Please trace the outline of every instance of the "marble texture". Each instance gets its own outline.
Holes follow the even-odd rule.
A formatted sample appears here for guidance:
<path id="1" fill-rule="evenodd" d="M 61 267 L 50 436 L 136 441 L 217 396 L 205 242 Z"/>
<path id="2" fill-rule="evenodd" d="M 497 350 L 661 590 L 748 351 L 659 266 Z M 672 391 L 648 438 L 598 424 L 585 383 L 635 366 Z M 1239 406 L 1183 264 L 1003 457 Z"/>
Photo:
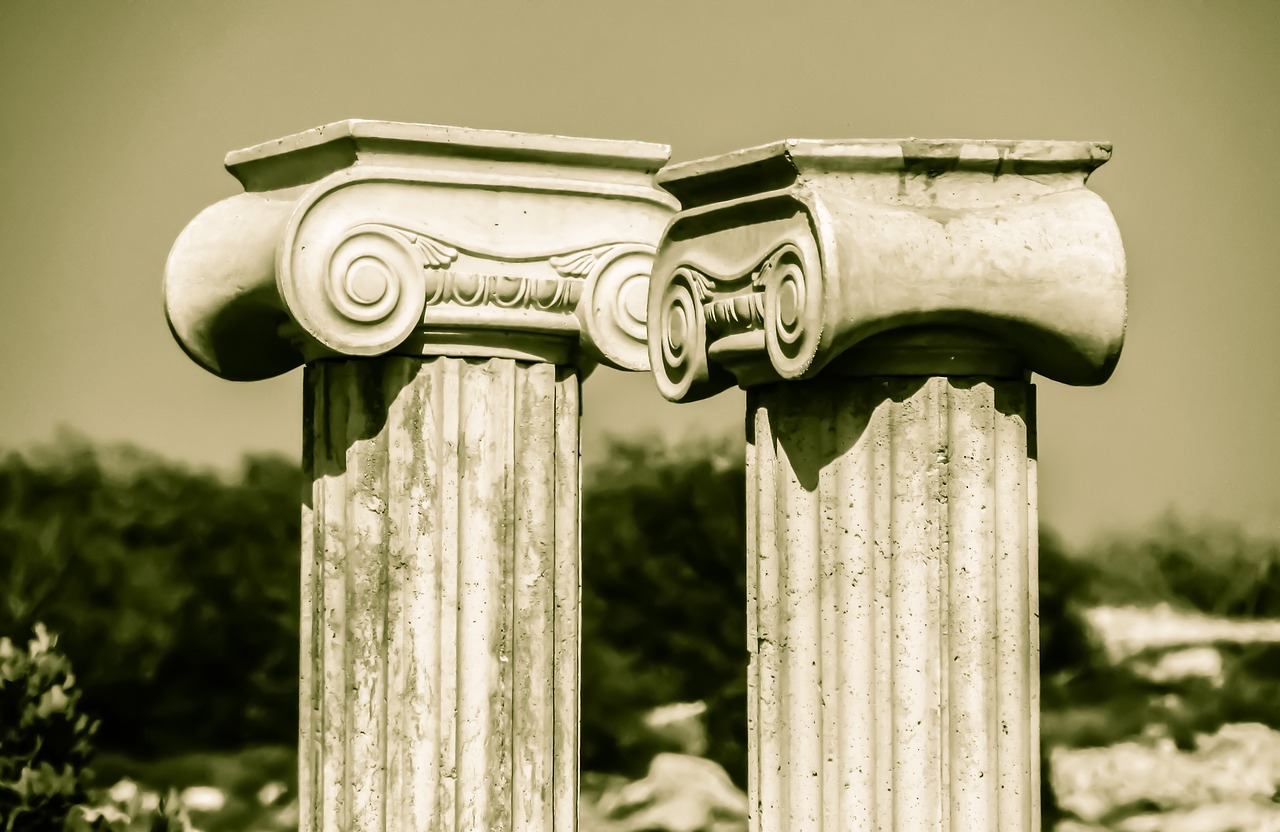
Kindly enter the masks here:
<path id="1" fill-rule="evenodd" d="M 909 140 L 787 141 L 667 167 L 658 178 L 682 203 L 661 241 L 649 290 L 649 358 L 659 390 L 671 401 L 695 401 L 735 385 L 747 389 L 747 483 L 750 827 L 753 832 L 944 832 L 1036 832 L 1040 828 L 1035 421 L 1031 372 L 1076 386 L 1106 382 L 1119 359 L 1127 312 L 1125 257 L 1115 221 L 1105 203 L 1085 186 L 1091 172 L 1110 158 L 1111 147 L 1097 142 Z"/>
<path id="2" fill-rule="evenodd" d="M 748 521 L 749 781 L 753 831 L 959 830 L 985 832 L 1033 829 L 1039 813 L 1034 455 L 1028 453 L 1032 387 L 1021 380 L 932 377 L 795 382 L 757 387 L 748 392 Z"/>
<path id="3" fill-rule="evenodd" d="M 338 356 L 414 355 L 495 356 L 556 363 L 600 363 L 631 370 L 647 367 L 646 323 L 648 280 L 657 239 L 677 203 L 652 181 L 670 151 L 663 145 L 388 122 L 346 121 L 229 154 L 225 163 L 246 191 L 208 207 L 183 230 L 171 250 L 165 273 L 166 309 L 172 331 L 193 360 L 217 375 L 241 381 L 272 377 L 309 361 Z"/>
<path id="4" fill-rule="evenodd" d="M 315 832 L 499 830 L 573 832 L 577 818 L 578 476 L 579 380 L 574 370 L 507 359 L 389 358 L 367 361 L 320 361 L 306 367 L 307 460 L 313 487 L 303 512 L 303 571 L 300 784 L 301 830 Z"/>
<path id="5" fill-rule="evenodd" d="M 165 271 L 166 313 L 175 338 L 196 364 L 228 380 L 261 380 L 305 364 L 304 458 L 313 483 L 303 506 L 299 796 L 301 832 L 574 832 L 578 797 L 579 384 L 597 362 L 628 370 L 647 367 L 646 294 L 657 241 L 677 202 L 653 182 L 669 151 L 661 145 L 386 122 L 344 121 L 229 154 L 225 163 L 245 191 L 206 208 L 177 237 Z"/>
<path id="6" fill-rule="evenodd" d="M 1125 258 L 1116 224 L 1106 203 L 1084 186 L 1090 173 L 1110 157 L 1109 145 L 1081 142 L 977 142 L 911 140 L 787 141 L 665 168 L 658 180 L 682 201 L 682 209 L 665 233 L 650 287 L 650 357 L 661 392 L 672 401 L 701 399 L 729 387 L 810 378 L 878 334 L 916 326 L 966 328 L 1016 346 L 1025 368 L 1067 384 L 1099 384 L 1108 378 L 1118 359 L 1126 320 Z"/>

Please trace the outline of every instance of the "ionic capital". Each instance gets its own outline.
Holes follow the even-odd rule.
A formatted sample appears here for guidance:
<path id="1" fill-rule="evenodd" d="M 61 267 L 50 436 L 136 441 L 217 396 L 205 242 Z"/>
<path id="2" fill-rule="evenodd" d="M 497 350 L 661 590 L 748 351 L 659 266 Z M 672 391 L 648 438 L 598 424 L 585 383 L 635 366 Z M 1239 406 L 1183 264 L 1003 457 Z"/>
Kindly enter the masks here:
<path id="1" fill-rule="evenodd" d="M 949 375 L 958 350 L 1002 352 L 998 364 L 1080 386 L 1105 382 L 1119 357 L 1126 319 L 1125 256 L 1116 224 L 1104 201 L 1084 186 L 1091 172 L 1110 158 L 1109 145 L 1081 142 L 910 140 L 844 141 L 788 140 L 666 168 L 657 180 L 683 203 L 661 242 L 649 292 L 650 358 L 661 392 L 672 401 L 701 399 L 734 384 L 745 387 L 839 371 L 876 374 L 875 347 L 892 341 L 897 356 L 881 374 Z M 901 362 L 904 352 L 919 360 Z"/>
<path id="2" fill-rule="evenodd" d="M 165 275 L 166 308 L 173 333 L 191 357 L 214 374 L 237 380 L 265 379 L 317 358 L 396 354 L 503 357 L 559 363 L 600 362 L 625 369 L 646 369 L 645 320 L 649 277 L 657 241 L 677 202 L 653 184 L 653 174 L 669 157 L 663 145 L 372 121 L 345 121 L 229 154 L 225 164 L 246 191 L 209 207 L 188 225 L 172 248 Z"/>

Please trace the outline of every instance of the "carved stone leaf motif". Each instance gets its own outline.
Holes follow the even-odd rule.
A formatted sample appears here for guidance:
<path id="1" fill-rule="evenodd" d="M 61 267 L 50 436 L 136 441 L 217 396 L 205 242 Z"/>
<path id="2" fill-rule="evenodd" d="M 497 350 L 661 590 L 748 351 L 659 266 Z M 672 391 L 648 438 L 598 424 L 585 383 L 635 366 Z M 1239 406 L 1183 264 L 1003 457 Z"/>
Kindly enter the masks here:
<path id="1" fill-rule="evenodd" d="M 764 295 L 762 290 L 713 300 L 706 303 L 703 309 L 705 321 L 712 332 L 718 334 L 763 328 L 764 312 L 763 301 Z"/>
<path id="2" fill-rule="evenodd" d="M 400 229 L 395 229 L 413 245 L 421 252 L 425 268 L 448 268 L 459 256 L 458 250 L 436 239 Z"/>
<path id="3" fill-rule="evenodd" d="M 785 244 L 773 250 L 754 270 L 735 277 L 720 278 L 692 270 L 703 307 L 703 317 L 709 331 L 716 335 L 752 330 L 764 330 L 770 357 L 779 368 L 805 365 L 811 356 L 821 324 L 819 308 L 814 304 L 821 298 L 818 291 L 805 276 L 799 251 L 792 245 Z"/>
<path id="4" fill-rule="evenodd" d="M 459 327 L 458 306 L 476 310 L 476 327 L 548 327 L 558 333 L 578 332 L 583 345 L 612 365 L 630 369 L 647 369 L 645 302 L 654 254 L 652 244 L 617 242 L 557 253 L 520 253 L 470 249 L 406 226 L 374 221 L 351 228 L 330 257 L 326 285 L 331 309 L 344 321 L 343 326 L 359 325 L 358 338 L 377 345 L 366 349 L 369 355 L 402 341 L 414 325 L 423 326 L 442 319 L 450 327 Z M 528 313 L 548 313 L 557 319 L 532 316 Z M 576 317 L 578 327 L 561 316 Z"/>
<path id="5" fill-rule="evenodd" d="M 685 266 L 692 280 L 691 286 L 698 301 L 705 303 L 710 302 L 714 297 L 717 278 L 690 266 Z"/>
<path id="6" fill-rule="evenodd" d="M 604 245 L 590 249 L 552 257 L 548 261 L 550 266 L 563 277 L 570 278 L 584 278 L 589 275 L 600 259 L 617 246 L 613 245 Z"/>
<path id="7" fill-rule="evenodd" d="M 371 223 L 366 225 L 384 227 L 394 231 L 420 252 L 425 268 L 447 269 L 459 258 L 459 249 L 431 236 L 390 224 Z M 606 244 L 590 248 L 547 257 L 546 261 L 560 276 L 567 278 L 586 278 L 599 263 L 617 248 L 619 244 Z M 486 255 L 498 261 L 523 262 L 542 259 L 538 257 Z"/>

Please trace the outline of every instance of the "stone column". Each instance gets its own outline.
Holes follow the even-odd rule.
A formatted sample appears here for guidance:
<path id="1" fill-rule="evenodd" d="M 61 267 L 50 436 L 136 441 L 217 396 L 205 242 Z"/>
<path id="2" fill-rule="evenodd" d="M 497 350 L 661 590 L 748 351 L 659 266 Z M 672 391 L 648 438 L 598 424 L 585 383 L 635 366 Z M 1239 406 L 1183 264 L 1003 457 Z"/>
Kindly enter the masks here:
<path id="1" fill-rule="evenodd" d="M 623 369 L 645 369 L 645 301 L 656 241 L 676 202 L 653 185 L 653 173 L 668 158 L 665 146 L 353 120 L 230 154 L 226 164 L 247 191 L 206 209 L 181 234 L 169 259 L 165 285 L 169 320 L 177 340 L 197 363 L 227 379 L 265 378 L 304 364 L 304 466 L 313 480 L 302 509 L 302 614 L 299 789 L 303 832 L 464 832 L 573 832 L 577 825 L 579 512 L 579 386 L 582 375 L 599 361 Z"/>
<path id="2" fill-rule="evenodd" d="M 658 178 L 683 204 L 660 245 L 650 293 L 651 357 L 659 388 L 673 402 L 703 398 L 736 383 L 748 390 L 747 457 L 749 716 L 749 791 L 752 832 L 1027 832 L 1040 829 L 1035 411 L 1031 371 L 1071 385 L 1100 384 L 1108 378 L 1119 355 L 1126 313 L 1124 251 L 1110 210 L 1084 183 L 1111 148 L 1088 143 L 908 141 L 844 142 L 788 141 L 668 168 Z"/>

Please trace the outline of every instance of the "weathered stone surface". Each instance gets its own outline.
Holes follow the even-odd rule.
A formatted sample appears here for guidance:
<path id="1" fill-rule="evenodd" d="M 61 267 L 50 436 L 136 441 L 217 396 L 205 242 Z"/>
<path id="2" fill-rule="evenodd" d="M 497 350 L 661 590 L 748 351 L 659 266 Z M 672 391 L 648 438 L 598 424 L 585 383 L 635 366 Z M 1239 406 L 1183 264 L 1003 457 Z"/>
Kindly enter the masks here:
<path id="1" fill-rule="evenodd" d="M 1107 827 L 1070 820 L 1066 820 L 1058 823 L 1053 828 L 1053 832 L 1112 832 Z"/>
<path id="2" fill-rule="evenodd" d="M 1210 804 L 1191 809 L 1164 813 L 1137 815 L 1126 819 L 1115 826 L 1116 832 L 1280 832 L 1280 806 L 1270 802 L 1238 801 L 1239 802 Z"/>
<path id="3" fill-rule="evenodd" d="M 1034 622 L 1035 550 L 1034 460 L 1027 457 L 1031 386 L 1021 381 L 931 378 L 815 381 L 765 386 L 749 390 L 748 483 L 748 605 L 750 781 L 754 830 L 919 829 L 1030 830 L 1038 818 L 1037 638 Z"/>
<path id="4" fill-rule="evenodd" d="M 1280 789 L 1280 733 L 1259 724 L 1224 725 L 1216 734 L 1198 736 L 1195 750 L 1183 753 L 1169 740 L 1155 745 L 1127 742 L 1106 748 L 1054 749 L 1051 758 L 1052 783 L 1059 805 L 1080 820 L 1096 823 L 1107 820 L 1110 827 L 1127 830 L 1184 830 L 1202 832 L 1235 829 L 1259 830 L 1277 828 L 1280 818 L 1272 799 Z"/>
<path id="5" fill-rule="evenodd" d="M 682 209 L 665 234 L 650 290 L 651 363 L 663 394 L 674 401 L 705 397 L 735 383 L 741 386 L 811 377 L 879 333 L 916 327 L 960 327 L 984 334 L 1015 350 L 1024 368 L 1073 385 L 1105 382 L 1119 357 L 1126 315 L 1125 258 L 1114 220 L 1104 201 L 1084 187 L 1089 174 L 1110 157 L 1110 146 L 1086 142 L 840 141 L 789 140 L 666 168 L 658 180 L 681 200 Z M 906 373 L 966 374 L 963 363 L 942 354 Z M 890 374 L 880 360 L 852 357 L 868 373 Z"/>
<path id="6" fill-rule="evenodd" d="M 1072 385 L 1103 383 L 1118 361 L 1126 317 L 1125 256 L 1111 211 L 1084 185 L 1090 173 L 1110 157 L 1110 146 L 1086 142 L 848 141 L 790 140 L 669 167 L 658 178 L 682 203 L 660 244 L 649 295 L 650 361 L 661 393 L 672 401 L 694 401 L 736 384 L 748 390 L 749 790 L 752 832 L 870 829 L 893 832 L 945 829 L 1028 832 L 1039 829 L 1038 646 L 1033 371 Z"/>
<path id="7" fill-rule="evenodd" d="M 346 121 L 229 154 L 225 163 L 247 191 L 211 206 L 189 223 L 172 248 L 165 276 L 166 307 L 173 333 L 195 362 L 226 378 L 246 380 L 275 376 L 307 361 L 336 356 L 414 355 L 495 356 L 566 363 L 584 349 L 583 362 L 601 361 L 627 369 L 646 368 L 645 321 L 648 280 L 656 242 L 676 203 L 653 184 L 653 174 L 669 156 L 663 145 L 371 121 Z"/>
<path id="8" fill-rule="evenodd" d="M 655 756 L 645 777 L 607 791 L 587 812 L 583 832 L 745 832 L 747 824 L 747 799 L 734 785 L 723 768 L 713 761 L 685 754 L 663 753 Z"/>
<path id="9" fill-rule="evenodd" d="M 648 732 L 661 741 L 669 748 L 675 749 L 686 755 L 700 757 L 706 755 L 708 739 L 704 718 L 706 711 L 706 705 L 703 701 L 673 703 L 655 708 L 645 715 L 643 723 Z"/>
<path id="10" fill-rule="evenodd" d="M 391 832 L 469 830 L 571 832 L 575 829 L 577 789 L 578 499 L 578 379 L 573 370 L 509 359 L 391 358 L 318 362 L 307 367 L 307 435 L 313 488 L 303 514 L 303 574 L 300 796 L 302 830 Z"/>
<path id="11" fill-rule="evenodd" d="M 577 823 L 578 489 L 579 379 L 596 361 L 627 369 L 646 368 L 646 292 L 656 243 L 677 202 L 652 179 L 669 154 L 662 145 L 383 122 L 345 121 L 230 154 L 225 163 L 246 191 L 212 206 L 187 225 L 171 251 L 165 274 L 166 311 L 175 337 L 197 364 L 227 379 L 254 380 L 306 364 L 305 457 L 314 485 L 303 511 L 303 640 L 300 729 L 300 827 L 303 832 L 464 832 L 574 832 Z"/>
<path id="12" fill-rule="evenodd" d="M 1151 681 L 1162 684 L 1167 684 L 1194 678 L 1206 680 L 1215 687 L 1220 687 L 1225 684 L 1225 674 L 1223 656 L 1215 647 L 1192 647 L 1155 655 L 1144 661 L 1137 661 L 1131 667 L 1135 673 Z"/>

